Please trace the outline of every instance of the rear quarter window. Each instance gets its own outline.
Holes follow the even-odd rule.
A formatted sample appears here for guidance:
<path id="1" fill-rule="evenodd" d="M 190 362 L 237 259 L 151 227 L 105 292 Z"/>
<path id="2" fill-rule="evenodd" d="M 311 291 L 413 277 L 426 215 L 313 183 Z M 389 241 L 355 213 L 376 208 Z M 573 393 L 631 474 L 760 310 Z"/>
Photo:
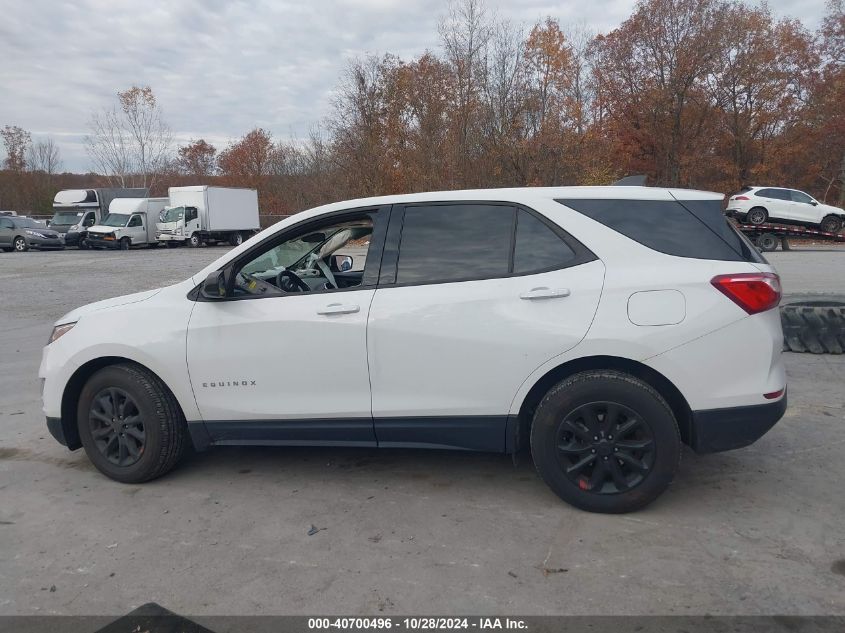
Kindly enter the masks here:
<path id="1" fill-rule="evenodd" d="M 723 215 L 720 200 L 685 201 L 624 200 L 580 199 L 558 199 L 557 201 L 653 250 L 678 257 L 730 261 L 764 262 L 761 256 L 736 230 Z"/>

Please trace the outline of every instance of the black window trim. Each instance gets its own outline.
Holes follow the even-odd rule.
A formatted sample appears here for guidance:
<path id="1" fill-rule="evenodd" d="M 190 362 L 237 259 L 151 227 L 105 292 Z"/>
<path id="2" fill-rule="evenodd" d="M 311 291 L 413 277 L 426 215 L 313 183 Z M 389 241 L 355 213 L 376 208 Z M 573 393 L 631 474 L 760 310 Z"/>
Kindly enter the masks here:
<path id="1" fill-rule="evenodd" d="M 541 213 L 523 204 L 511 201 L 501 200 L 447 200 L 442 200 L 395 204 L 391 213 L 384 250 L 378 289 L 469 282 L 530 276 L 558 270 L 563 270 L 598 260 L 597 256 L 588 248 L 561 227 Z M 511 207 L 514 211 L 512 223 L 508 273 L 504 275 L 499 274 L 451 279 L 440 279 L 397 283 L 398 260 L 401 249 L 401 236 L 406 209 L 412 207 L 453 206 L 476 205 Z M 556 234 L 573 252 L 575 257 L 564 265 L 556 265 L 518 273 L 513 272 L 518 210 L 525 211 L 540 221 Z"/>
<path id="2" fill-rule="evenodd" d="M 260 295 L 231 296 L 219 299 L 205 299 L 200 292 L 204 279 L 188 293 L 187 298 L 194 301 L 214 303 L 233 301 L 268 299 L 280 299 L 327 294 L 334 294 L 358 290 L 375 289 L 378 284 L 384 241 L 391 214 L 390 205 L 371 205 L 329 212 L 303 220 L 267 237 L 221 267 L 216 270 L 238 270 L 257 256 L 257 251 L 264 251 L 273 248 L 300 231 L 319 226 L 330 220 L 342 221 L 347 218 L 351 219 L 365 215 L 373 215 L 373 231 L 371 235 L 361 285 L 346 288 L 317 289 L 307 293 L 295 293 Z M 227 286 L 231 285 L 234 280 L 234 275 L 230 275 L 226 280 Z"/>

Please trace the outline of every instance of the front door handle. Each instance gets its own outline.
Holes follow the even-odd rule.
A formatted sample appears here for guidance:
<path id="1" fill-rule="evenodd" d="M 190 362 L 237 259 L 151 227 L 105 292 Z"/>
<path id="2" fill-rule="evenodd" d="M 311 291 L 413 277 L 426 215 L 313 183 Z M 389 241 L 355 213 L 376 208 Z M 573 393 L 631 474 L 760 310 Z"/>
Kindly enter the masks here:
<path id="1" fill-rule="evenodd" d="M 563 288 L 551 289 L 547 287 L 538 287 L 521 294 L 520 298 L 524 300 L 538 300 L 560 298 L 566 297 L 570 295 L 570 290 L 567 288 Z"/>
<path id="2" fill-rule="evenodd" d="M 322 315 L 335 315 L 356 313 L 360 311 L 360 307 L 358 305 L 348 304 L 332 303 L 317 311 L 317 314 Z"/>

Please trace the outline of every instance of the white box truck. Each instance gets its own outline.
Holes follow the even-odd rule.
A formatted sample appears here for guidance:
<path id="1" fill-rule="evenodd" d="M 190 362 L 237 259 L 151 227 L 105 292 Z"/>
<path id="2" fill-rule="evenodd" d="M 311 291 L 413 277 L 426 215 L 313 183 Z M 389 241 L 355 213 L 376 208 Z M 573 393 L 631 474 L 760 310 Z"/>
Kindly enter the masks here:
<path id="1" fill-rule="evenodd" d="M 87 242 L 91 248 L 116 248 L 127 250 L 134 246 L 158 246 L 156 235 L 156 224 L 161 213 L 168 205 L 168 198 L 116 198 L 110 202 L 108 215 L 99 223 L 87 229 Z"/>
<path id="2" fill-rule="evenodd" d="M 226 241 L 235 247 L 260 229 L 257 191 L 253 189 L 214 187 L 207 186 L 169 187 L 169 205 L 162 213 L 157 226 L 157 239 L 171 246 L 186 244 L 193 247 L 208 243 Z"/>

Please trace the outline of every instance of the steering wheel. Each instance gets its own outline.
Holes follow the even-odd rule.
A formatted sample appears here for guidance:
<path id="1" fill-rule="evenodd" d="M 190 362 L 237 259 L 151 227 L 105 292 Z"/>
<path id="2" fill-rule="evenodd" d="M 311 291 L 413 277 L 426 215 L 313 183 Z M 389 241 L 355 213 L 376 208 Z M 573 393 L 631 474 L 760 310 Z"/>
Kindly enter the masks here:
<path id="1" fill-rule="evenodd" d="M 298 291 L 303 292 L 310 292 L 311 288 L 298 276 L 292 270 L 284 270 L 279 272 L 276 278 L 276 286 L 286 292 L 294 292 Z"/>

